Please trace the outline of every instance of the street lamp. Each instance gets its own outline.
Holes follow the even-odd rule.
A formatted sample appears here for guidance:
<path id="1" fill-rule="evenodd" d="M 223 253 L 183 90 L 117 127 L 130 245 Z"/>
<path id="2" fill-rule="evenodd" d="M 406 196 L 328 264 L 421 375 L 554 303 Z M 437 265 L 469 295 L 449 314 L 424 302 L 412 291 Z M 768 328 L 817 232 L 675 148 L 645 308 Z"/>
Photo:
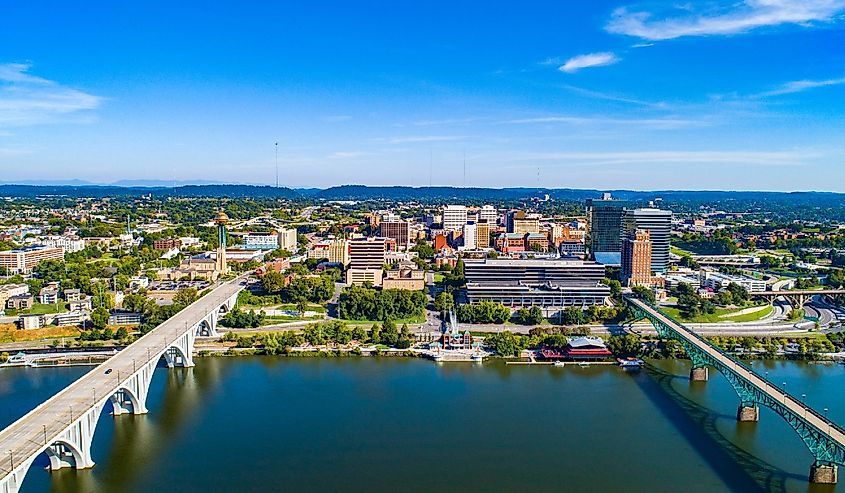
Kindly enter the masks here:
<path id="1" fill-rule="evenodd" d="M 802 393 L 802 405 L 804 408 L 804 418 L 806 419 L 807 410 L 806 401 L 806 394 L 804 393 Z"/>
<path id="2" fill-rule="evenodd" d="M 830 433 L 830 430 L 831 424 L 827 417 L 828 415 L 828 411 L 829 411 L 827 407 L 825 407 L 823 411 L 824 411 L 825 417 L 828 423 L 828 428 L 827 432 L 829 436 Z"/>
<path id="3" fill-rule="evenodd" d="M 787 393 L 786 392 L 786 388 L 787 382 L 783 382 L 783 401 L 785 405 L 786 397 Z"/>

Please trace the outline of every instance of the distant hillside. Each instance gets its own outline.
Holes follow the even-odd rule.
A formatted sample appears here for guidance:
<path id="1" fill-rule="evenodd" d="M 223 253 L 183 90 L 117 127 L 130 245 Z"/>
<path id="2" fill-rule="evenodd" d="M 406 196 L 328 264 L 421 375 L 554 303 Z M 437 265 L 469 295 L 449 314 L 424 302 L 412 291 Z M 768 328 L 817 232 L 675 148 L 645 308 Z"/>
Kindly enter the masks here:
<path id="1" fill-rule="evenodd" d="M 8 185 L 0 185 L 0 196 L 28 198 L 42 196 L 92 197 L 96 198 L 107 197 L 130 197 L 146 195 L 151 195 L 157 197 L 230 197 L 234 198 L 251 197 L 264 197 L 297 198 L 302 197 L 299 193 L 288 188 L 280 187 L 241 185 L 190 185 L 174 187 L 164 187 L 132 186 L 128 187 L 111 185 L 105 186 L 89 185 L 79 186 L 57 185 Z"/>
<path id="2" fill-rule="evenodd" d="M 299 198 L 330 200 L 391 200 L 404 201 L 449 202 L 518 201 L 541 197 L 547 193 L 552 199 L 582 202 L 588 198 L 595 198 L 608 190 L 577 189 L 481 188 L 438 187 L 409 187 L 405 186 L 375 187 L 360 185 L 347 185 L 321 189 L 293 189 L 282 187 L 224 184 L 185 185 L 176 187 L 154 186 L 80 185 L 24 185 L 6 184 L 0 186 L 0 196 L 13 197 L 60 196 L 75 197 L 129 197 L 147 195 L 158 197 L 230 197 L 234 198 L 253 197 L 294 199 Z M 809 208 L 845 207 L 845 194 L 825 192 L 691 191 L 674 191 L 670 190 L 650 191 L 609 190 L 613 196 L 641 203 L 659 198 L 669 202 L 685 202 L 713 204 L 739 202 L 763 206 L 781 204 L 798 205 Z"/>

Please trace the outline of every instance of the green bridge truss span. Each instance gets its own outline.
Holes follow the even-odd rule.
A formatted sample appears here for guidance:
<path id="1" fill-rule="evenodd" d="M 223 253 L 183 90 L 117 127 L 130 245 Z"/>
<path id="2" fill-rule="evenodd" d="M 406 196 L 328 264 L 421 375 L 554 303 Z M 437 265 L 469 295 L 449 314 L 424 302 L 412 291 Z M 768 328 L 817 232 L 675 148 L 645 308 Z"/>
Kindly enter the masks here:
<path id="1" fill-rule="evenodd" d="M 743 362 L 735 358 L 668 316 L 655 307 L 629 297 L 626 301 L 631 313 L 636 320 L 648 320 L 653 326 L 661 339 L 675 340 L 683 347 L 691 361 L 694 369 L 712 367 L 719 371 L 727 380 L 739 396 L 742 407 L 754 408 L 761 405 L 769 408 L 782 417 L 796 432 L 808 448 L 818 464 L 827 465 L 845 465 L 845 445 L 832 437 L 831 432 L 845 434 L 845 430 L 770 381 Z M 827 425 L 820 427 L 808 421 L 808 416 L 813 416 Z M 801 408 L 800 413 L 793 410 L 797 406 Z M 720 356 L 714 356 L 711 352 L 716 352 Z"/>

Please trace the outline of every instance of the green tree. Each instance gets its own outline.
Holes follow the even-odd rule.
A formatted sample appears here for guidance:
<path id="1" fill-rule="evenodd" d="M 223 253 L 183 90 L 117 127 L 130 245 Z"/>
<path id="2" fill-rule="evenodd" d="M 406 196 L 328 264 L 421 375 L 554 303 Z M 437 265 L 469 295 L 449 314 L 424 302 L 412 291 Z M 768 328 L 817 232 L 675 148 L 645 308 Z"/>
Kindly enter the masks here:
<path id="1" fill-rule="evenodd" d="M 174 296 L 173 301 L 174 305 L 187 306 L 195 302 L 198 298 L 198 294 L 197 289 L 193 287 L 183 288 L 178 290 Z"/>
<path id="2" fill-rule="evenodd" d="M 633 294 L 638 298 L 652 305 L 656 303 L 656 297 L 653 290 L 651 288 L 644 286 L 634 286 L 632 289 Z"/>
<path id="3" fill-rule="evenodd" d="M 353 340 L 360 342 L 365 342 L 367 335 L 365 330 L 361 326 L 357 326 L 352 329 L 352 333 L 351 335 Z"/>
<path id="4" fill-rule="evenodd" d="M 634 334 L 627 334 L 625 335 L 614 335 L 609 338 L 607 342 L 608 348 L 615 354 L 621 356 L 634 356 L 640 353 L 641 345 L 641 341 L 640 337 Z"/>
<path id="5" fill-rule="evenodd" d="M 564 309 L 561 318 L 563 323 L 569 325 L 580 325 L 586 323 L 586 318 L 583 310 L 577 307 L 571 306 Z"/>
<path id="6" fill-rule="evenodd" d="M 499 333 L 488 336 L 485 341 L 485 344 L 493 348 L 497 355 L 508 357 L 516 356 L 520 348 L 515 335 L 509 331 L 504 331 Z"/>
<path id="7" fill-rule="evenodd" d="M 441 313 L 445 313 L 454 308 L 454 298 L 452 294 L 444 291 L 439 293 L 436 297 L 434 301 L 434 306 L 435 310 Z"/>
<path id="8" fill-rule="evenodd" d="M 92 325 L 93 325 L 95 329 L 100 330 L 104 329 L 108 325 L 109 317 L 109 311 L 102 306 L 100 306 L 92 311 L 91 316 Z"/>
<path id="9" fill-rule="evenodd" d="M 270 270 L 261 277 L 261 283 L 263 290 L 269 293 L 276 293 L 281 291 L 285 286 L 285 276 L 278 272 Z"/>

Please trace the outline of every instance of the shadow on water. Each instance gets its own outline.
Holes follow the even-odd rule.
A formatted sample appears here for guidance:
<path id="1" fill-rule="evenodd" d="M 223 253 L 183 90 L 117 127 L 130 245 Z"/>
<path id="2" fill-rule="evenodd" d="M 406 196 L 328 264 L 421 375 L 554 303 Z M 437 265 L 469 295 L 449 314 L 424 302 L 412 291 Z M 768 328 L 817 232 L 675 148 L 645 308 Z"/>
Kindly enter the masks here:
<path id="1" fill-rule="evenodd" d="M 790 479 L 806 480 L 805 476 L 793 474 L 778 468 L 760 459 L 740 448 L 721 434 L 716 425 L 719 419 L 735 419 L 735 417 L 715 412 L 688 398 L 673 387 L 672 382 L 679 379 L 688 382 L 687 378 L 672 374 L 648 364 L 645 371 L 651 378 L 635 378 L 647 397 L 654 403 L 664 416 L 693 447 L 729 487 L 732 491 L 743 492 L 786 492 L 786 482 Z M 653 383 L 662 391 L 653 391 Z"/>
<path id="2" fill-rule="evenodd" d="M 98 426 L 100 434 L 110 434 L 99 442 L 96 432 L 92 449 L 97 465 L 92 470 L 80 470 L 68 469 L 50 473 L 51 490 L 56 493 L 130 491 L 138 476 L 146 471 L 156 461 L 160 451 L 168 449 L 168 444 L 179 439 L 179 432 L 185 427 L 185 423 L 193 417 L 198 407 L 222 378 L 219 374 L 222 365 L 210 358 L 203 361 L 203 368 L 178 368 L 165 370 L 163 389 L 151 389 L 151 397 L 157 396 L 155 402 L 148 402 L 150 413 L 145 415 L 102 416 Z M 103 459 L 97 459 L 97 447 L 101 452 L 105 447 L 108 453 Z M 102 414 L 111 414 L 111 404 L 107 404 Z M 154 378 L 152 385 L 162 385 L 159 379 Z M 112 421 L 112 430 L 102 429 L 109 426 Z"/>

